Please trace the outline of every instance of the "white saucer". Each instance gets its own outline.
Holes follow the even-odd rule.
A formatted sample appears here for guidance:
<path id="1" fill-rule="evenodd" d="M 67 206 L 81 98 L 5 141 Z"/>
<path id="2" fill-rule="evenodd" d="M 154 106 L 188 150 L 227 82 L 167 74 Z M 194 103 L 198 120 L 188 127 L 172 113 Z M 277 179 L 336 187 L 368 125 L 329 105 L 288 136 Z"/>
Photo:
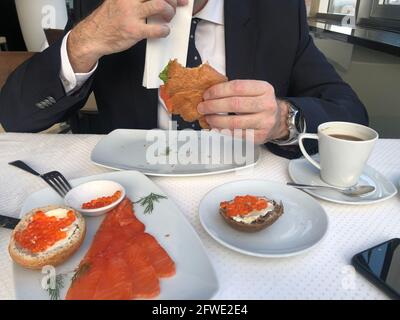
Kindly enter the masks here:
<path id="1" fill-rule="evenodd" d="M 318 198 L 332 202 L 341 204 L 362 205 L 371 204 L 381 202 L 389 199 L 396 195 L 398 191 L 394 184 L 387 179 L 381 174 L 370 166 L 366 166 L 362 175 L 359 181 L 359 185 L 370 185 L 375 187 L 377 189 L 373 193 L 358 197 L 351 197 L 344 195 L 338 191 L 325 189 L 311 190 L 304 190 L 308 193 Z M 302 158 L 300 159 L 290 161 L 289 166 L 289 174 L 292 180 L 296 183 L 304 184 L 327 185 L 320 177 L 320 173 L 318 169 L 312 166 L 306 159 Z"/>
<path id="2" fill-rule="evenodd" d="M 323 239 L 328 229 L 328 217 L 321 205 L 315 199 L 301 191 L 280 183 L 263 180 L 243 180 L 222 185 L 212 190 L 202 199 L 199 209 L 200 220 L 205 230 L 219 243 L 235 251 L 248 255 L 266 258 L 279 258 L 297 255 L 313 249 Z M 219 214 L 219 206 L 222 201 L 230 200 L 239 195 L 265 196 L 278 202 L 282 201 L 284 208 L 284 214 L 270 227 L 255 233 L 240 232 L 229 226 Z"/>

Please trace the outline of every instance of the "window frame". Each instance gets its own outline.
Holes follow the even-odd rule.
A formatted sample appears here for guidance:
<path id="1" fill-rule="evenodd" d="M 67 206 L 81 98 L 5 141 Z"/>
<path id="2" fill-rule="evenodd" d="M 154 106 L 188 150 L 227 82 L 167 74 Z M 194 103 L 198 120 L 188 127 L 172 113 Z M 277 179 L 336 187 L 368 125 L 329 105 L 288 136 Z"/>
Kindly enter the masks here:
<path id="1" fill-rule="evenodd" d="M 371 11 L 370 18 L 376 18 L 380 19 L 391 20 L 400 21 L 400 5 L 395 5 L 387 4 L 381 5 L 379 4 L 379 0 L 373 0 L 373 3 Z"/>
<path id="2" fill-rule="evenodd" d="M 317 12 L 315 16 L 318 20 L 318 18 L 323 19 L 339 22 L 343 21 L 343 18 L 347 17 L 349 15 L 337 13 L 331 13 L 328 11 L 332 8 L 333 2 L 333 0 L 329 0 L 328 7 L 328 9 L 327 7 L 328 12 Z M 355 12 L 355 17 L 357 14 L 360 0 L 357 0 Z"/>
<path id="3" fill-rule="evenodd" d="M 400 33 L 400 19 L 394 19 L 378 17 L 376 16 L 382 16 L 382 11 L 377 13 L 375 9 L 379 4 L 378 0 L 357 0 L 356 11 L 356 17 L 357 25 L 361 27 L 371 28 L 393 32 Z M 341 23 L 346 16 L 342 14 L 334 14 L 322 12 L 318 12 L 315 16 L 316 19 L 327 20 L 332 21 L 337 23 Z M 387 8 L 380 8 L 383 9 L 396 10 L 400 10 L 400 5 L 393 5 L 387 4 Z M 362 6 L 363 7 L 363 11 L 367 10 L 368 15 L 362 17 L 358 16 Z M 330 8 L 332 0 L 329 0 L 328 9 Z"/>
<path id="4" fill-rule="evenodd" d="M 334 1 L 335 0 L 329 0 L 327 12 L 328 15 L 339 15 L 343 17 L 348 15 L 345 14 L 335 13 L 329 11 L 333 11 Z M 354 17 L 355 15 L 356 17 L 358 5 L 359 0 L 356 0 L 355 11 Z"/>
<path id="5" fill-rule="evenodd" d="M 364 2 L 366 3 L 359 2 L 364 6 L 369 6 L 365 8 L 369 11 L 369 16 L 359 17 L 357 25 L 364 27 L 377 29 L 384 30 L 397 33 L 400 33 L 400 18 L 395 19 L 391 19 L 381 13 L 387 13 L 387 10 L 378 12 L 375 10 L 379 4 L 377 0 L 370 0 L 370 3 Z M 380 8 L 383 9 L 391 9 L 392 11 L 394 8 L 396 13 L 400 8 L 400 6 L 396 5 L 392 5 L 388 4 L 386 8 Z"/>

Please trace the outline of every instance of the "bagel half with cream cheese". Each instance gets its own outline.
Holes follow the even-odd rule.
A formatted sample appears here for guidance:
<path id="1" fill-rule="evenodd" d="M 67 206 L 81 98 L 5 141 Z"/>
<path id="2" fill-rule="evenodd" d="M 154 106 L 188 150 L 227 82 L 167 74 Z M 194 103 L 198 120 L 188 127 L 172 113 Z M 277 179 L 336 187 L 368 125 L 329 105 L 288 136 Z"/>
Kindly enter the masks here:
<path id="1" fill-rule="evenodd" d="M 12 233 L 9 246 L 9 253 L 11 257 L 15 262 L 23 267 L 31 269 L 40 269 L 47 265 L 56 266 L 62 263 L 78 250 L 84 239 L 86 232 L 86 226 L 85 221 L 82 215 L 74 209 L 63 206 L 48 206 L 32 210 L 23 217 Z M 44 225 L 48 222 L 45 232 L 40 228 L 39 213 Z M 35 245 L 40 245 L 43 250 L 39 250 Z M 53 235 L 57 233 L 58 239 Z M 72 217 L 76 218 L 72 222 Z M 71 224 L 66 225 L 71 220 Z"/>
<path id="2" fill-rule="evenodd" d="M 284 208 L 282 203 L 278 203 L 275 201 L 260 197 L 259 199 L 265 200 L 268 204 L 266 208 L 258 210 L 255 210 L 249 213 L 244 215 L 240 215 L 232 216 L 227 213 L 227 208 L 221 204 L 219 211 L 220 214 L 227 224 L 236 230 L 250 233 L 257 232 L 269 227 L 273 224 L 282 216 L 284 212 Z M 234 201 L 234 200 L 224 203 L 228 205 Z"/>

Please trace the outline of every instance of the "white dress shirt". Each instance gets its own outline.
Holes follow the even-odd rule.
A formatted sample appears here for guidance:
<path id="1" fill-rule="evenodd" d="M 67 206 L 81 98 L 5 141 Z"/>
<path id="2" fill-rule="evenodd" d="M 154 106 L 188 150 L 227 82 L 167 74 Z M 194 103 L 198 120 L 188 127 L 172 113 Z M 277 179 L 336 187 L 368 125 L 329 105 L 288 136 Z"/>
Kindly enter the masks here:
<path id="1" fill-rule="evenodd" d="M 222 74 L 226 75 L 225 41 L 224 18 L 224 0 L 209 0 L 205 7 L 201 11 L 194 16 L 202 19 L 197 28 L 195 38 L 196 46 L 203 62 L 207 62 Z M 67 46 L 68 34 L 64 37 L 61 49 L 61 63 L 60 78 L 67 94 L 72 94 L 74 91 L 79 90 L 95 71 L 98 64 L 88 73 L 74 73 L 68 57 Z M 159 98 L 158 115 L 158 125 L 160 129 L 169 129 L 169 122 L 171 118 Z"/>

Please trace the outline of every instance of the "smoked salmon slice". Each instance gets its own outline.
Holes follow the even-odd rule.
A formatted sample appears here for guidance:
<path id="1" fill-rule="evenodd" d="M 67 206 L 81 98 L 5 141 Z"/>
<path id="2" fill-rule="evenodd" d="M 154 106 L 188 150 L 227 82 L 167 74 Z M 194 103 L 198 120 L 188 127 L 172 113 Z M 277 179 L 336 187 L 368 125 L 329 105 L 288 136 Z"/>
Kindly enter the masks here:
<path id="1" fill-rule="evenodd" d="M 133 244 L 127 248 L 124 254 L 130 271 L 132 284 L 133 284 L 132 293 L 132 298 L 152 298 L 157 297 L 160 293 L 160 284 L 155 270 L 151 263 L 149 258 L 146 252 L 141 246 L 137 244 Z"/>
<path id="2" fill-rule="evenodd" d="M 97 232 L 90 248 L 86 255 L 84 260 L 97 255 L 108 248 L 110 244 L 117 240 L 127 240 L 139 233 L 143 233 L 145 229 L 145 225 L 136 218 L 133 211 L 133 203 L 126 197 L 115 209 L 109 212 Z"/>
<path id="3" fill-rule="evenodd" d="M 90 268 L 85 275 L 80 277 L 74 281 L 68 291 L 66 298 L 68 300 L 92 300 L 96 290 L 98 284 L 102 275 L 103 271 L 102 265 L 94 260 L 91 263 Z"/>
<path id="4" fill-rule="evenodd" d="M 164 278 L 173 276 L 176 272 L 175 264 L 168 254 L 160 245 L 154 237 L 147 233 L 143 233 L 136 236 L 137 243 L 146 251 L 155 270 L 159 278 Z"/>
<path id="5" fill-rule="evenodd" d="M 94 300 L 132 300 L 132 290 L 133 284 L 130 279 L 130 273 L 127 262 L 121 257 L 115 257 L 112 259 L 108 259 L 104 262 L 104 266 L 102 275 L 95 289 L 93 297 Z"/>
<path id="6" fill-rule="evenodd" d="M 174 262 L 153 236 L 145 232 L 145 226 L 134 214 L 132 201 L 126 198 L 113 210 L 108 213 L 98 230 L 90 247 L 78 268 L 84 270 L 71 284 L 66 296 L 66 300 L 128 300 L 140 298 L 156 298 L 160 293 L 160 283 L 159 278 L 172 277 L 176 272 Z"/>

